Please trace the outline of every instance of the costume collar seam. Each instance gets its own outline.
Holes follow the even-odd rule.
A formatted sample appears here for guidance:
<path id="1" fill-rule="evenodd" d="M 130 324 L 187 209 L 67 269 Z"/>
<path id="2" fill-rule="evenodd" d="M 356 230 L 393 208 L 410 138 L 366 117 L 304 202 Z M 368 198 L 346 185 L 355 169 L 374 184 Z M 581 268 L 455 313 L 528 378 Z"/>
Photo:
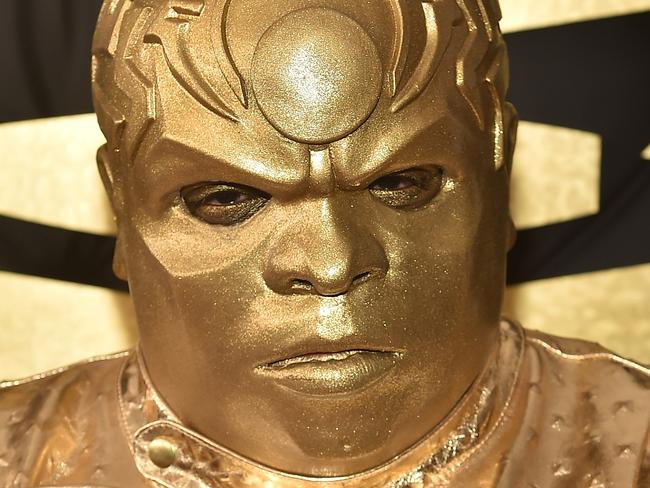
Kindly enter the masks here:
<path id="1" fill-rule="evenodd" d="M 510 412 L 513 407 L 513 399 L 522 378 L 521 371 L 525 356 L 525 343 L 526 337 L 523 328 L 517 323 L 512 320 L 502 320 L 517 334 L 519 342 L 519 348 L 518 357 L 516 363 L 514 376 L 505 401 L 504 402 L 498 417 L 488 431 L 481 437 L 476 444 L 466 451 L 456 460 L 457 464 L 457 470 L 460 471 L 467 466 L 466 460 L 471 458 L 474 454 L 482 450 L 496 432 L 503 427 L 507 419 L 511 417 Z"/>
<path id="2" fill-rule="evenodd" d="M 126 437 L 129 448 L 133 457 L 135 457 L 135 450 L 133 444 L 135 438 L 133 432 L 129 429 L 126 414 L 126 407 L 123 396 L 122 387 L 122 381 L 124 377 L 126 369 L 129 363 L 129 359 L 132 359 L 132 355 L 128 355 L 122 365 L 115 385 L 117 391 L 117 395 L 119 408 L 119 422 L 122 430 Z"/>
<path id="3" fill-rule="evenodd" d="M 635 370 L 644 374 L 650 376 L 650 368 L 646 367 L 631 360 L 620 357 L 615 354 L 607 352 L 602 352 L 582 354 L 570 354 L 563 351 L 559 348 L 555 347 L 548 343 L 538 338 L 532 337 L 527 337 L 526 342 L 537 344 L 546 350 L 563 359 L 570 360 L 575 362 L 593 360 L 609 360 Z"/>
<path id="4" fill-rule="evenodd" d="M 52 377 L 65 372 L 73 368 L 107 360 L 116 359 L 129 356 L 132 352 L 132 350 L 128 350 L 115 353 L 91 357 L 84 360 L 61 367 L 23 378 L 14 380 L 0 381 L 0 390 L 22 385 Z"/>

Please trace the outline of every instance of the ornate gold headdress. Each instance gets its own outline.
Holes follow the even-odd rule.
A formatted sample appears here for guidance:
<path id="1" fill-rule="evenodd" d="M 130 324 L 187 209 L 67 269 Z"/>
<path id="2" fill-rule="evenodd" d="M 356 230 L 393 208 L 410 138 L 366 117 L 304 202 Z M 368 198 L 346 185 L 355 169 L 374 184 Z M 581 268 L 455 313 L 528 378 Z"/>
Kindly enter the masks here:
<path id="1" fill-rule="evenodd" d="M 482 130 L 489 130 L 494 138 L 494 160 L 496 169 L 504 163 L 504 124 L 511 110 L 504 105 L 508 74 L 506 50 L 498 25 L 500 11 L 496 0 L 273 0 L 106 0 L 101 10 L 93 47 L 93 79 L 95 107 L 110 150 L 126 161 L 132 160 L 150 128 L 160 116 L 157 70 L 168 69 L 180 86 L 207 110 L 236 124 L 244 121 L 255 103 L 273 126 L 286 137 L 306 143 L 324 144 L 345 136 L 365 122 L 382 99 L 389 99 L 388 109 L 393 112 L 401 111 L 424 93 L 440 69 L 443 58 L 453 60 L 456 85 Z M 292 123 L 291 109 L 298 103 L 317 114 L 311 122 Z M 345 117 L 328 116 L 324 104 L 343 103 L 355 102 L 335 112 Z M 323 102 L 328 88 L 336 94 Z M 304 67 L 294 61 L 306 55 Z M 319 71 L 309 70 L 316 58 Z M 296 77 L 305 83 L 296 90 Z M 310 53 L 297 52 L 309 45 Z M 488 114 L 483 107 L 494 107 Z M 291 41 L 302 36 L 302 42 Z"/>

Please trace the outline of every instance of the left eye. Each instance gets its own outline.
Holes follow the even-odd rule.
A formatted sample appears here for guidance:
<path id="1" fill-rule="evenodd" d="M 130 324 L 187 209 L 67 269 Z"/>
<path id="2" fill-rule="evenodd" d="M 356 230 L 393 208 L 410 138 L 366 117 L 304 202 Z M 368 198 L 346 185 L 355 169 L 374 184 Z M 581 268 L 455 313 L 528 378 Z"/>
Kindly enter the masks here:
<path id="1" fill-rule="evenodd" d="M 203 183 L 184 188 L 180 192 L 186 206 L 192 215 L 210 224 L 227 226 L 242 222 L 250 218 L 266 204 L 270 198 L 268 194 L 247 186 L 229 183 Z"/>
<path id="2" fill-rule="evenodd" d="M 371 194 L 387 205 L 400 209 L 417 209 L 429 203 L 440 192 L 443 182 L 443 173 L 439 167 L 433 168 L 414 168 L 386 175 L 374 181 L 368 188 Z"/>

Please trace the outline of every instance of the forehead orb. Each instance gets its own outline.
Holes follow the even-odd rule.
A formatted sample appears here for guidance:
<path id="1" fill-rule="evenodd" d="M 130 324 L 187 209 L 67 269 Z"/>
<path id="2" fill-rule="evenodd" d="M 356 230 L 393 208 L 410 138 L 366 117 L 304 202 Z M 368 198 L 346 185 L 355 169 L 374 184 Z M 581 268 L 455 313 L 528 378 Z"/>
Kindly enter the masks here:
<path id="1" fill-rule="evenodd" d="M 271 125 L 284 136 L 296 141 L 311 144 L 325 144 L 343 138 L 358 128 L 371 114 L 379 99 L 382 86 L 382 67 L 377 49 L 371 38 L 357 22 L 336 11 L 324 8 L 308 8 L 293 12 L 281 18 L 266 31 L 258 43 L 253 57 L 252 70 L 253 89 L 258 106 Z"/>

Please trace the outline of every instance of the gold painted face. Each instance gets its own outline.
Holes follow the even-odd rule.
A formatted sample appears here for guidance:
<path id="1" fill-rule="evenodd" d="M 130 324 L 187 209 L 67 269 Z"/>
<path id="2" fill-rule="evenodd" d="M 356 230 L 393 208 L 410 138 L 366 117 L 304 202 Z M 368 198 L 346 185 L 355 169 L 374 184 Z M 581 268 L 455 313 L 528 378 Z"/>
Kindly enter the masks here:
<path id="1" fill-rule="evenodd" d="M 461 0 L 360 2 L 291 0 L 202 1 L 141 1 L 105 2 L 94 45 L 94 87 L 98 117 L 109 142 L 99 153 L 100 167 L 119 221 L 116 270 L 129 282 L 140 325 L 142 353 L 154 385 L 185 424 L 238 453 L 275 468 L 304 475 L 337 476 L 363 471 L 389 460 L 427 434 L 448 414 L 483 368 L 496 343 L 507 250 L 511 237 L 507 204 L 508 173 L 515 116 L 503 102 L 507 77 L 495 6 Z"/>

